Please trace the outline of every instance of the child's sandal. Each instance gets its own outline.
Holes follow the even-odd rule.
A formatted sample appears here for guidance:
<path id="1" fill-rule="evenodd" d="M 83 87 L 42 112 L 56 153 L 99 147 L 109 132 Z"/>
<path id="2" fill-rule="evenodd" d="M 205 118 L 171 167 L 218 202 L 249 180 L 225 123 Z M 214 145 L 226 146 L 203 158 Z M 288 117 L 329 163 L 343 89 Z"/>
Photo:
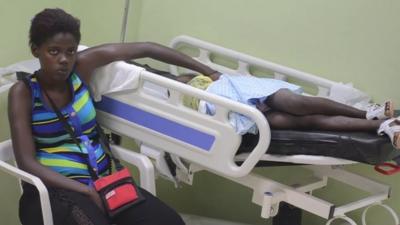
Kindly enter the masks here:
<path id="1" fill-rule="evenodd" d="M 393 117 L 394 115 L 394 105 L 392 101 L 390 100 L 388 100 L 382 105 L 377 104 L 369 106 L 367 110 L 366 117 L 366 119 L 370 120 L 377 119 L 388 119 Z"/>

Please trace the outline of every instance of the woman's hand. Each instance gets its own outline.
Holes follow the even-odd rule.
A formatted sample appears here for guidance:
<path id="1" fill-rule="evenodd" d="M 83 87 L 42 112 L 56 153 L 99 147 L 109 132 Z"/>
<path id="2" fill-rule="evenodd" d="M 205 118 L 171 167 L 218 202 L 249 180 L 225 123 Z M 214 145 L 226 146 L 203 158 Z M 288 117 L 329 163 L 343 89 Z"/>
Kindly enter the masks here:
<path id="1" fill-rule="evenodd" d="M 214 81 L 218 80 L 219 78 L 222 74 L 221 72 L 215 70 L 210 73 L 205 76 L 208 76 Z"/>
<path id="2" fill-rule="evenodd" d="M 98 193 L 94 188 L 88 187 L 87 195 L 89 196 L 92 201 L 94 201 L 95 204 L 100 208 L 102 212 L 105 212 L 105 209 L 104 209 L 102 201 Z"/>

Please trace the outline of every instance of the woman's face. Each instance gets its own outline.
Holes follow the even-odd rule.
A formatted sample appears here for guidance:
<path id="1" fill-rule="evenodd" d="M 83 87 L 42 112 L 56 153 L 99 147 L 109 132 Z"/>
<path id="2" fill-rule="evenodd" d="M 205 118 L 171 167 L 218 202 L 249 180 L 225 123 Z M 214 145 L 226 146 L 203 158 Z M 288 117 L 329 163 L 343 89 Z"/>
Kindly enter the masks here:
<path id="1" fill-rule="evenodd" d="M 32 47 L 32 51 L 33 55 L 39 59 L 41 67 L 41 73 L 44 77 L 44 79 L 55 81 L 65 81 L 69 76 L 73 68 L 76 61 L 77 50 L 78 44 L 73 35 L 69 33 L 57 33 L 52 37 L 38 47 Z"/>

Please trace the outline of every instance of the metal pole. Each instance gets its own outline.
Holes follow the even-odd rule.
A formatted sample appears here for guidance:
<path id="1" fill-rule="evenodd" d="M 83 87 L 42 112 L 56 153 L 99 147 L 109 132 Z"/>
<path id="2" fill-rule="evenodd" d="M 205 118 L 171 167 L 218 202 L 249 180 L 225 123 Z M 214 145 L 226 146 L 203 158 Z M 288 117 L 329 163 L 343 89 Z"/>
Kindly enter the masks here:
<path id="1" fill-rule="evenodd" d="M 121 35 L 120 40 L 122 43 L 125 42 L 126 35 L 127 23 L 128 16 L 129 12 L 129 8 L 130 0 L 125 0 L 125 5 L 123 17 L 121 32 Z"/>

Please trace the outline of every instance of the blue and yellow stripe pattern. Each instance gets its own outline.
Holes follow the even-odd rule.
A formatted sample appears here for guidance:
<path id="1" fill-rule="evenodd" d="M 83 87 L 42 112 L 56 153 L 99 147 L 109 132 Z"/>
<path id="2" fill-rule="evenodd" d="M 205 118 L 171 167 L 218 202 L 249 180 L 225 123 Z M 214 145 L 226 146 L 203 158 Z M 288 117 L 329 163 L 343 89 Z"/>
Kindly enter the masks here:
<path id="1" fill-rule="evenodd" d="M 51 107 L 45 103 L 40 87 L 35 74 L 29 77 L 29 84 L 32 91 L 32 132 L 36 147 L 36 157 L 40 163 L 67 177 L 89 185 L 92 181 L 88 169 L 88 147 L 81 143 L 80 148 L 76 145 Z M 88 89 L 76 73 L 72 73 L 69 78 L 71 90 L 73 94 L 71 103 L 61 109 L 59 109 L 73 129 L 75 133 L 75 137 L 87 136 L 91 144 L 91 148 L 95 155 L 98 169 L 98 175 L 103 176 L 109 174 L 111 166 L 110 158 L 105 153 L 99 141 L 99 136 L 96 130 L 96 112 Z"/>

